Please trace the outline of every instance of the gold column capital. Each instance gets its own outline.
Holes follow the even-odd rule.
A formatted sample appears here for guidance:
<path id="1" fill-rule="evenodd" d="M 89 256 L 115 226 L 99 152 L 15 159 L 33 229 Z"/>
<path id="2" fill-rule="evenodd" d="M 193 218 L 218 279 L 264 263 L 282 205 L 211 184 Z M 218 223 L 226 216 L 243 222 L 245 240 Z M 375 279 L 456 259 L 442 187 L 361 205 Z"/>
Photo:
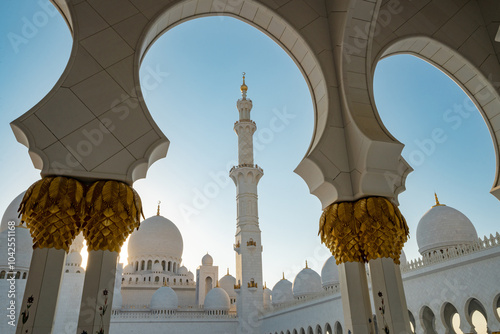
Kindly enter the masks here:
<path id="1" fill-rule="evenodd" d="M 368 197 L 351 202 L 345 202 L 333 203 L 324 210 L 320 220 L 319 234 L 322 242 L 329 248 L 336 259 L 337 264 L 345 262 L 367 262 L 372 259 L 387 257 L 393 259 L 395 263 L 399 265 L 399 257 L 404 244 L 408 240 L 409 230 L 406 222 L 399 210 L 394 204 L 384 197 Z"/>

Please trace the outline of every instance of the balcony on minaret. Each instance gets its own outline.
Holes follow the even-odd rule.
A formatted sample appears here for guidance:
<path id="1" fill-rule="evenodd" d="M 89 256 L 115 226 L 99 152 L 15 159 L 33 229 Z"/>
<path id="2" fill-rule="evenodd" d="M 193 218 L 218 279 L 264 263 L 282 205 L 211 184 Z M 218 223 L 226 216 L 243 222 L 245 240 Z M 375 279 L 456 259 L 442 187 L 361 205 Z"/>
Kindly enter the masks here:
<path id="1" fill-rule="evenodd" d="M 251 291 L 256 291 L 258 286 L 258 284 L 254 281 L 253 277 L 248 284 L 248 289 Z"/>
<path id="2" fill-rule="evenodd" d="M 239 241 L 235 244 L 233 244 L 233 247 L 234 251 L 238 253 L 239 255 L 240 253 L 240 246 L 241 246 Z"/>
<path id="3" fill-rule="evenodd" d="M 235 291 L 236 290 L 240 290 L 241 288 L 241 284 L 239 283 L 235 285 L 234 286 Z"/>

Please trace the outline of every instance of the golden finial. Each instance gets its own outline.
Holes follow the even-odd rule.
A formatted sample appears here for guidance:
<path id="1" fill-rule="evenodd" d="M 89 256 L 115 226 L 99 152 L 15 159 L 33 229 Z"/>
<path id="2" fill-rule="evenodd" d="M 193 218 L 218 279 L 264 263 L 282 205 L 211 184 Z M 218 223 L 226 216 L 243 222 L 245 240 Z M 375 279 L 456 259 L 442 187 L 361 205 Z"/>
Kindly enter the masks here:
<path id="1" fill-rule="evenodd" d="M 216 288 L 219 288 L 219 283 L 220 282 L 216 281 Z"/>
<path id="2" fill-rule="evenodd" d="M 229 270 L 229 268 L 227 268 L 227 272 L 226 276 L 229 276 L 230 275 Z"/>
<path id="3" fill-rule="evenodd" d="M 167 287 L 168 285 L 167 286 L 167 281 L 165 280 L 164 279 L 163 286 Z"/>
<path id="4" fill-rule="evenodd" d="M 265 282 L 264 285 L 264 289 L 267 289 L 267 282 Z"/>
<path id="5" fill-rule="evenodd" d="M 436 192 L 434 193 L 435 197 L 436 204 L 433 206 L 431 207 L 441 206 L 445 206 L 445 205 L 440 203 L 437 195 Z"/>
<path id="6" fill-rule="evenodd" d="M 161 201 L 158 201 L 157 214 L 158 217 L 160 214 L 160 207 Z"/>
<path id="7" fill-rule="evenodd" d="M 241 91 L 242 93 L 247 91 L 248 89 L 247 85 L 245 83 L 245 77 L 246 73 L 245 72 L 241 73 L 243 74 L 243 83 L 240 88 L 241 88 Z"/>
<path id="8" fill-rule="evenodd" d="M 283 280 L 285 280 L 285 276 L 283 271 L 282 281 Z"/>
<path id="9" fill-rule="evenodd" d="M 308 264 L 306 259 L 306 262 L 305 269 L 308 269 Z"/>

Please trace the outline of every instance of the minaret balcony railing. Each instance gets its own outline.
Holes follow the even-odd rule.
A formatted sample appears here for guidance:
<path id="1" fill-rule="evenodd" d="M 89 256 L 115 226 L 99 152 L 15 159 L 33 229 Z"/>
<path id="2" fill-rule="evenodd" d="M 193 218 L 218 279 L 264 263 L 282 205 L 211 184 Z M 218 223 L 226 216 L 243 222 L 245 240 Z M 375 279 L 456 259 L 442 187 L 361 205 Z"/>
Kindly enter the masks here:
<path id="1" fill-rule="evenodd" d="M 255 121 L 248 119 L 241 119 L 237 121 L 233 124 L 236 125 L 241 122 L 250 123 L 251 123 L 256 126 L 256 125 Z"/>
<path id="2" fill-rule="evenodd" d="M 256 164 L 250 164 L 244 163 L 236 166 L 234 166 L 230 169 L 229 173 L 230 173 L 237 168 L 245 168 L 243 167 L 251 168 L 255 168 L 261 172 L 263 173 L 263 169 Z"/>
<path id="3" fill-rule="evenodd" d="M 233 248 L 235 252 L 236 251 L 239 255 L 240 251 L 240 243 L 239 241 L 235 244 L 233 244 Z"/>
<path id="4" fill-rule="evenodd" d="M 258 284 L 252 280 L 246 285 L 248 285 L 248 289 L 251 291 L 256 291 L 258 287 Z"/>
<path id="5" fill-rule="evenodd" d="M 256 247 L 257 243 L 251 239 L 248 241 L 247 242 L 247 247 Z"/>
<path id="6" fill-rule="evenodd" d="M 237 290 L 241 289 L 241 284 L 236 284 L 235 286 L 234 284 L 234 289 Z"/>

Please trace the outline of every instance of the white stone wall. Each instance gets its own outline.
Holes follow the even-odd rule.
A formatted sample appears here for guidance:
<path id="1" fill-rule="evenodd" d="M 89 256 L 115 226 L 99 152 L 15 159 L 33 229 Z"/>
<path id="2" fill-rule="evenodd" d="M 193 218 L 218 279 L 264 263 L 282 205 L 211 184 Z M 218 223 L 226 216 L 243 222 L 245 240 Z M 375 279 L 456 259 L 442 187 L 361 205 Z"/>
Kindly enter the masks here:
<path id="1" fill-rule="evenodd" d="M 80 309 L 85 273 L 65 273 L 62 280 L 57 307 L 55 322 L 53 333 L 62 334 L 74 334 L 76 331 Z"/>

